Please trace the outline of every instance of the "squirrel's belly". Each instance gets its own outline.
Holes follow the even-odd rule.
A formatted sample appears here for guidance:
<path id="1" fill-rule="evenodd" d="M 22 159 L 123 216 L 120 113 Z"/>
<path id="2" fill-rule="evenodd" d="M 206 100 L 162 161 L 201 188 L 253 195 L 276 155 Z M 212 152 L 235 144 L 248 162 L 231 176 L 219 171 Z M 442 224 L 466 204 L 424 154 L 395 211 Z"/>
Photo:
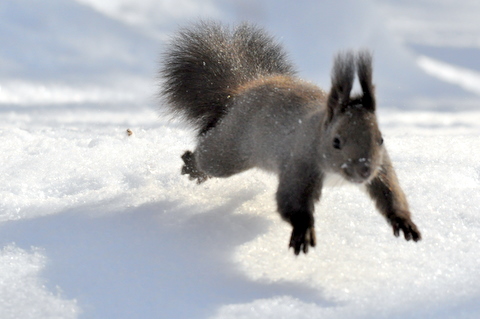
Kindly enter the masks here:
<path id="1" fill-rule="evenodd" d="M 349 182 L 344 178 L 340 175 L 335 173 L 326 173 L 324 177 L 323 186 L 332 187 L 342 186 L 348 184 L 352 184 Z"/>

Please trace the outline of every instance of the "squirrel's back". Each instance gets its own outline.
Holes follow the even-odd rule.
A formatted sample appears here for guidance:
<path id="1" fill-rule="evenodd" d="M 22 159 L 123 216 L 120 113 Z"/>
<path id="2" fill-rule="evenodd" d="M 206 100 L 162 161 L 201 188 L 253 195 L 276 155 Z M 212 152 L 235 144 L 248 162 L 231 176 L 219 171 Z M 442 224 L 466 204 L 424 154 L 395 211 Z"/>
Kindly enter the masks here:
<path id="1" fill-rule="evenodd" d="M 232 29 L 227 28 L 219 24 L 211 22 L 202 22 L 181 30 L 173 38 L 168 49 L 163 56 L 163 64 L 160 72 L 163 79 L 163 89 L 162 93 L 172 112 L 182 115 L 197 128 L 200 134 L 204 133 L 216 125 L 220 118 L 227 112 L 229 101 L 235 94 L 237 88 L 259 78 L 277 75 L 294 75 L 294 69 L 287 59 L 282 47 L 261 29 L 249 24 L 244 23 Z"/>

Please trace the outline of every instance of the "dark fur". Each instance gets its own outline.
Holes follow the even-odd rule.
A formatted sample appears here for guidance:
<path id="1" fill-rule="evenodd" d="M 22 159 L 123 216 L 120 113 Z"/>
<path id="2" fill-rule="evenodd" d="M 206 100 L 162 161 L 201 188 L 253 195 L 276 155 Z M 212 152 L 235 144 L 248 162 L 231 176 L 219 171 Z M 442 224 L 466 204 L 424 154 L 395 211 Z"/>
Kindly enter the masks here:
<path id="1" fill-rule="evenodd" d="M 242 85 L 260 77 L 278 74 L 293 75 L 293 66 L 288 62 L 281 46 L 262 30 L 248 24 L 243 24 L 232 30 L 214 22 L 201 22 L 190 28 L 185 28 L 179 31 L 172 41 L 172 45 L 163 57 L 163 67 L 160 72 L 162 77 L 166 80 L 165 87 L 163 94 L 174 112 L 180 113 L 197 128 L 200 134 L 204 134 L 218 122 L 227 111 L 229 100 L 234 94 L 235 89 Z"/>
<path id="2" fill-rule="evenodd" d="M 421 240 L 421 234 L 411 219 L 407 200 L 399 184 L 383 142 L 375 114 L 376 105 L 372 80 L 372 56 L 365 50 L 357 54 L 346 52 L 336 56 L 332 71 L 332 86 L 328 95 L 318 87 L 295 77 L 293 69 L 280 46 L 261 29 L 245 24 L 231 30 L 215 23 L 202 22 L 190 28 L 183 29 L 173 38 L 171 48 L 166 53 L 161 73 L 165 80 L 163 93 L 172 111 L 185 117 L 198 131 L 198 143 L 194 152 L 188 151 L 182 156 L 184 165 L 181 172 L 201 184 L 210 177 L 227 177 L 255 167 L 274 172 L 280 177 L 276 197 L 279 214 L 293 226 L 290 244 L 296 254 L 308 251 L 309 246 L 315 246 L 314 205 L 320 198 L 326 176 L 336 175 L 365 187 L 381 213 L 391 225 L 395 236 L 403 232 L 405 239 Z M 362 89 L 361 94 L 350 96 L 356 74 Z"/>

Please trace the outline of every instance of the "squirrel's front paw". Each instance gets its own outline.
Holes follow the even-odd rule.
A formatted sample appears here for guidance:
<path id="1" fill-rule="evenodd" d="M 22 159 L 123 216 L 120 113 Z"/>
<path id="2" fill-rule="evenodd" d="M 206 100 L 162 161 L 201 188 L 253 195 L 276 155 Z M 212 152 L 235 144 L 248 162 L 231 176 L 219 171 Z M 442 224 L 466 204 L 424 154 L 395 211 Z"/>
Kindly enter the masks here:
<path id="1" fill-rule="evenodd" d="M 299 227 L 294 227 L 292 233 L 289 246 L 293 248 L 295 255 L 299 255 L 300 251 L 302 251 L 306 254 L 308 251 L 309 246 L 315 247 L 316 243 L 315 228 L 312 226 L 307 228 Z"/>
<path id="2" fill-rule="evenodd" d="M 421 234 L 417 227 L 409 217 L 396 216 L 389 219 L 392 226 L 394 235 L 398 238 L 400 234 L 400 230 L 404 232 L 404 236 L 407 241 L 411 239 L 416 242 L 421 240 Z"/>

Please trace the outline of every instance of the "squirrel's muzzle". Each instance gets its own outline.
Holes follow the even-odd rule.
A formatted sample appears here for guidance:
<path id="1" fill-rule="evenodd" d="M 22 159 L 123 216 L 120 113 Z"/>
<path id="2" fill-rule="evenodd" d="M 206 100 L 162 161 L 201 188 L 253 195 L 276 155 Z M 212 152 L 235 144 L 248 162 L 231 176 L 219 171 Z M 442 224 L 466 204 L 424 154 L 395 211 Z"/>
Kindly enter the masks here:
<path id="1" fill-rule="evenodd" d="M 354 161 L 349 161 L 341 166 L 343 172 L 347 179 L 348 180 L 355 183 L 363 183 L 367 181 L 372 175 L 371 159 L 361 158 Z"/>

